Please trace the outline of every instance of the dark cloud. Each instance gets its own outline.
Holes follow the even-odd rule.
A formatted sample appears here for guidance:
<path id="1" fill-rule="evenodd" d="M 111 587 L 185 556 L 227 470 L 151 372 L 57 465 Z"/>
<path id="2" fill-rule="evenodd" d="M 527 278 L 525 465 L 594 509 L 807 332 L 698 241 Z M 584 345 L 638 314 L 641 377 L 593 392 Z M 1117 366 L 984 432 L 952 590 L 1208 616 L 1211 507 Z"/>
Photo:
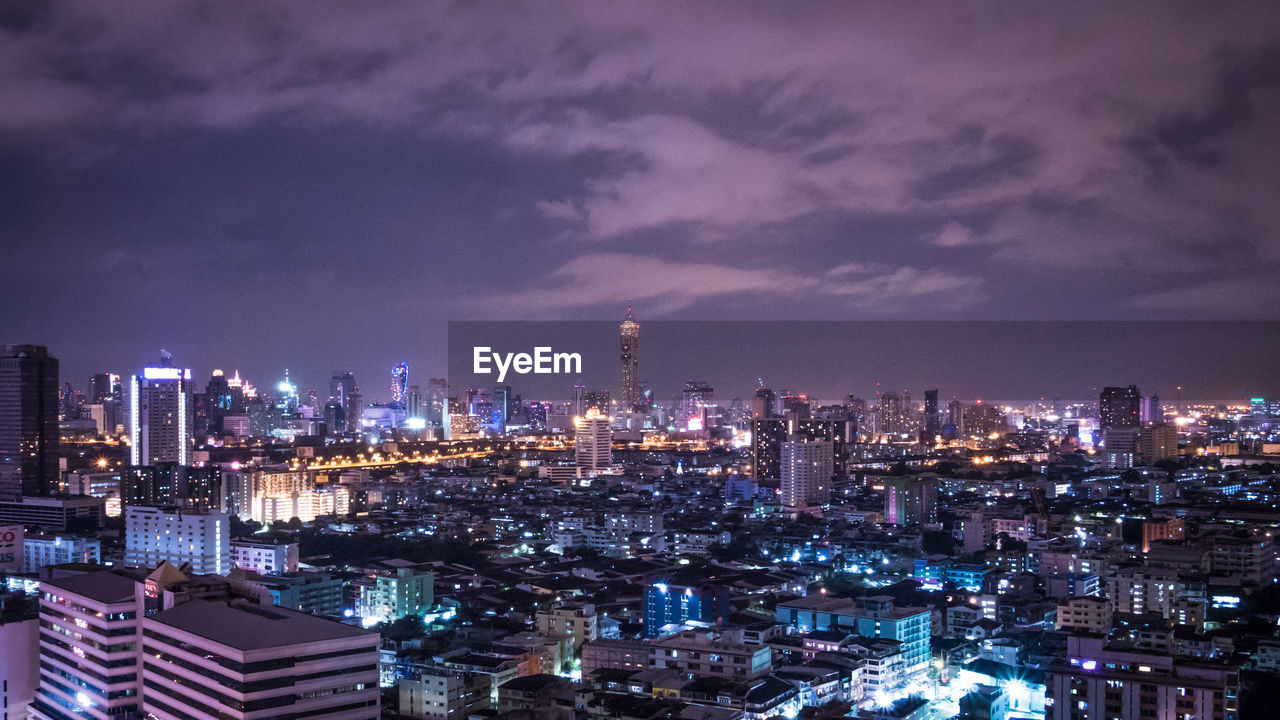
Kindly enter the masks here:
<path id="1" fill-rule="evenodd" d="M 1264 317 L 1280 308 L 1279 206 L 1280 6 L 1255 4 L 1095 4 L 1065 9 L 986 3 L 916 6 L 837 4 L 381 3 L 14 3 L 0 10 L 0 236 L 8 282 L 0 292 L 0 323 L 19 341 L 38 340 L 125 366 L 150 359 L 149 347 L 185 345 L 189 357 L 266 372 L 313 357 L 315 374 L 334 364 L 380 369 L 403 355 L 416 363 L 438 358 L 436 332 L 445 319 L 489 315 L 612 317 L 629 294 L 647 316 L 683 317 L 1216 317 L 1235 308 Z M 110 307 L 110 322 L 84 308 Z"/>
<path id="2" fill-rule="evenodd" d="M 936 201 L 995 185 L 1009 180 L 1024 179 L 1030 176 L 1038 153 L 1034 143 L 1030 139 L 1007 134 L 985 139 L 982 126 L 970 124 L 962 127 L 957 135 L 956 149 L 961 151 L 961 159 L 914 182 L 912 186 L 912 194 L 921 201 Z"/>
<path id="3" fill-rule="evenodd" d="M 1243 126 L 1254 118 L 1258 101 L 1255 95 L 1265 92 L 1273 92 L 1280 87 L 1280 42 L 1273 41 L 1261 47 L 1247 50 L 1226 47 L 1217 54 L 1216 63 L 1218 67 L 1210 94 L 1202 109 L 1180 112 L 1160 120 L 1151 128 L 1149 138 L 1136 138 L 1139 147 L 1149 154 L 1152 142 L 1179 160 L 1204 165 L 1214 165 L 1222 162 L 1226 151 L 1220 142 L 1225 135 Z M 1277 119 L 1273 114 L 1268 121 L 1274 125 Z"/>

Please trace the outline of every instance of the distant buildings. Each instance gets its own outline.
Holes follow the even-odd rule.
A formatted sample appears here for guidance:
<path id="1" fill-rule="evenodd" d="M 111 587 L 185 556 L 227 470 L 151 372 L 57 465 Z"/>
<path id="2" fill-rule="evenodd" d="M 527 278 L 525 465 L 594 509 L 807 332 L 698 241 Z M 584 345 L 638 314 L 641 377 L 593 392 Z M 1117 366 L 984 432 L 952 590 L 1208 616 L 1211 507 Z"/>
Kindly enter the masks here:
<path id="1" fill-rule="evenodd" d="M 58 486 L 59 464 L 57 453 L 59 444 L 59 361 L 42 345 L 0 345 L 0 499 L 15 499 L 20 496 L 40 496 L 54 492 Z"/>

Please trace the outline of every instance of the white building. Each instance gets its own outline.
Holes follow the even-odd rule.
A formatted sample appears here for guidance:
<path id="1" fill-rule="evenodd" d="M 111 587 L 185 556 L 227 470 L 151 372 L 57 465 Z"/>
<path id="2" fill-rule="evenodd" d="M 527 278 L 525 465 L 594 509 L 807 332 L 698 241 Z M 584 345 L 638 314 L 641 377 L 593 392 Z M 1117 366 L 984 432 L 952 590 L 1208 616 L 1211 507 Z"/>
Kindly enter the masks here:
<path id="1" fill-rule="evenodd" d="M 607 470 L 612 462 L 611 448 L 612 432 L 610 419 L 591 408 L 584 416 L 576 418 L 575 456 L 580 475 L 594 474 Z"/>
<path id="2" fill-rule="evenodd" d="M 789 508 L 806 509 L 825 504 L 829 498 L 831 481 L 834 470 L 834 444 L 827 440 L 789 440 L 781 443 L 780 460 L 781 493 L 783 505 Z"/>
<path id="3" fill-rule="evenodd" d="M 230 514 L 223 512 L 196 513 L 142 506 L 128 506 L 125 513 L 125 566 L 153 567 L 166 560 L 177 567 L 189 562 L 193 572 L 200 574 L 210 573 L 224 575 L 231 570 L 230 551 Z"/>
<path id="4" fill-rule="evenodd" d="M 270 575 L 298 571 L 299 555 L 299 543 L 274 544 L 270 543 L 258 543 L 247 541 L 231 541 L 230 546 L 232 567 L 248 570 L 265 575 Z"/>
<path id="5" fill-rule="evenodd" d="M 146 639 L 141 657 L 144 688 L 142 710 L 160 718 L 198 718 L 211 716 L 236 720 L 260 717 L 269 707 L 271 717 L 322 717 L 328 720 L 363 720 L 380 717 L 378 635 L 342 623 L 283 608 L 257 605 L 244 600 L 221 601 L 193 600 L 147 617 L 143 622 Z"/>
<path id="6" fill-rule="evenodd" d="M 137 672 L 139 632 L 135 581 L 109 572 L 95 572 L 45 580 L 41 582 L 40 687 L 30 707 L 30 717 L 36 720 L 64 720 L 69 717 L 97 720 L 107 720 L 131 714 L 138 709 L 142 682 Z"/>
<path id="7" fill-rule="evenodd" d="M 153 593 L 165 581 L 154 573 L 143 583 L 104 570 L 42 581 L 40 643 L 40 686 L 29 710 L 35 720 L 107 720 L 145 715 L 158 718 L 220 718 L 238 720 L 265 716 L 318 717 L 335 720 L 364 720 L 379 717 L 378 635 L 303 613 L 224 596 L 209 600 L 214 587 L 200 578 L 191 578 L 195 586 L 177 593 L 150 616 L 141 611 L 155 601 Z M 187 577 L 166 566 L 169 583 L 188 581 Z"/>
<path id="8" fill-rule="evenodd" d="M 72 536 L 29 534 L 23 540 L 23 562 L 22 571 L 28 573 L 35 572 L 44 566 L 72 563 L 80 563 L 97 564 L 101 562 L 101 544 L 99 540 L 80 538 Z"/>
<path id="9" fill-rule="evenodd" d="M 149 465 L 161 462 L 171 462 L 186 466 L 190 464 L 192 433 L 192 399 L 191 370 L 162 365 L 144 368 L 142 375 L 131 376 L 130 395 L 130 464 L 135 465 Z"/>

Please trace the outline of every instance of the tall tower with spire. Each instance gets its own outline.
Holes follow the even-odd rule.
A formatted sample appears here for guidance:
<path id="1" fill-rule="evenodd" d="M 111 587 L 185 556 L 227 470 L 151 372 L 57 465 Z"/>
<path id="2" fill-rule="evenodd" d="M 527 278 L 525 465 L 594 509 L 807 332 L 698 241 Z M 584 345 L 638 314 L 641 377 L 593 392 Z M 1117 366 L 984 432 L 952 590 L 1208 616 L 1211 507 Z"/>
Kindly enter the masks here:
<path id="1" fill-rule="evenodd" d="M 643 402 L 639 387 L 638 365 L 639 361 L 639 325 L 635 320 L 629 304 L 620 327 L 620 357 L 622 366 L 621 387 L 621 405 L 624 411 L 630 411 Z"/>

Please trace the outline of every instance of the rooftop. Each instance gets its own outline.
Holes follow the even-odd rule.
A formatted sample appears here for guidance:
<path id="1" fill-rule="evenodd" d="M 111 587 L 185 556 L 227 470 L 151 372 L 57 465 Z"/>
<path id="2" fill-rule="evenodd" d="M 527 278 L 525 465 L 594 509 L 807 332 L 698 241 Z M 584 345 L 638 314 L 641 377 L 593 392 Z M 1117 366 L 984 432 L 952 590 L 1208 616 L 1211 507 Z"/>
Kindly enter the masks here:
<path id="1" fill-rule="evenodd" d="M 134 600 L 136 581 L 109 571 L 97 571 L 59 577 L 42 581 L 42 589 L 56 588 L 101 603 L 119 603 Z"/>
<path id="2" fill-rule="evenodd" d="M 311 642 L 357 637 L 376 637 L 373 633 L 338 622 L 283 608 L 255 605 L 242 601 L 220 602 L 195 599 L 151 616 L 151 620 L 241 651 L 246 651 L 288 646 Z"/>

